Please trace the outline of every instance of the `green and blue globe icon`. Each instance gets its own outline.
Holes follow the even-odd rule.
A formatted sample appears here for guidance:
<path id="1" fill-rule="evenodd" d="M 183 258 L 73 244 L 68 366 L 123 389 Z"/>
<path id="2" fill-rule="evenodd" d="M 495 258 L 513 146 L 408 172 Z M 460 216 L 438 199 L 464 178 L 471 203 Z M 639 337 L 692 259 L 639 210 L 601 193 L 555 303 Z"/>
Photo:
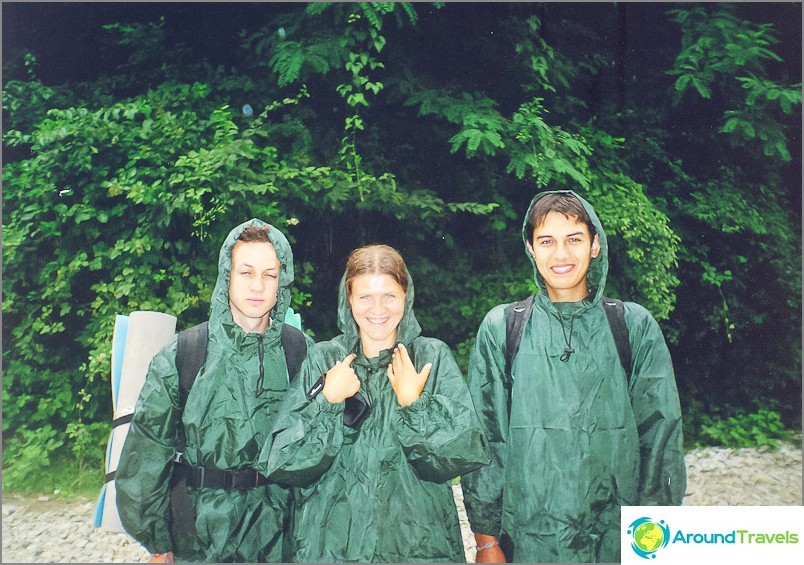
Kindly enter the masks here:
<path id="1" fill-rule="evenodd" d="M 631 546 L 634 552 L 641 557 L 646 559 L 655 558 L 658 550 L 664 547 L 668 544 L 670 536 L 669 528 L 663 520 L 655 521 L 647 517 L 641 517 L 632 522 L 628 529 L 628 533 L 632 538 Z"/>

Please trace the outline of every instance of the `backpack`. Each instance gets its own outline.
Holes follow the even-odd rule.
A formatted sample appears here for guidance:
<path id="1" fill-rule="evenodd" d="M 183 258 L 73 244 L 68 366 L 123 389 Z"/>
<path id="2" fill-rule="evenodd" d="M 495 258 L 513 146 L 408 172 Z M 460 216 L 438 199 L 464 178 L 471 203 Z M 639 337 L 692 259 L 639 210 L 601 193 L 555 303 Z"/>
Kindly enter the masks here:
<path id="1" fill-rule="evenodd" d="M 535 297 L 532 295 L 524 300 L 510 304 L 505 310 L 506 328 L 505 374 L 510 376 L 513 361 L 519 349 L 525 322 L 529 316 Z M 631 349 L 628 337 L 628 330 L 625 322 L 623 301 L 602 296 L 602 302 L 615 342 L 620 361 L 626 374 L 629 386 L 632 372 L 631 359 Z"/>
<path id="2" fill-rule="evenodd" d="M 237 488 L 241 477 L 245 477 L 249 481 L 244 486 L 258 486 L 261 478 L 254 469 L 226 470 L 209 469 L 201 467 L 189 468 L 181 462 L 186 445 L 186 439 L 183 426 L 180 426 L 176 457 L 170 483 L 171 507 L 175 531 L 179 536 L 187 538 L 195 537 L 195 513 L 187 492 L 187 483 L 188 473 L 200 470 L 201 479 L 212 478 L 219 480 L 228 488 Z M 176 357 L 176 364 L 179 380 L 179 407 L 183 410 L 189 393 L 198 374 L 205 361 L 208 337 L 208 321 L 179 332 Z M 288 324 L 283 324 L 280 337 L 286 360 L 289 381 L 294 379 L 306 355 L 307 345 L 306 339 L 300 330 Z"/>

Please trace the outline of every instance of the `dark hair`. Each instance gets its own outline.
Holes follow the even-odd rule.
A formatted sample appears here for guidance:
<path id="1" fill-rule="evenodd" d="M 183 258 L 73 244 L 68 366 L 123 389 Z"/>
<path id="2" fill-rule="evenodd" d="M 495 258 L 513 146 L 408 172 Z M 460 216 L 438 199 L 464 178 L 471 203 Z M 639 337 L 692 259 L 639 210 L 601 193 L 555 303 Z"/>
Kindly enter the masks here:
<path id="1" fill-rule="evenodd" d="M 588 213 L 579 199 L 572 194 L 564 193 L 552 193 L 546 195 L 538 200 L 533 206 L 529 212 L 526 225 L 527 240 L 532 246 L 533 234 L 534 229 L 543 223 L 547 215 L 551 212 L 558 212 L 562 214 L 567 218 L 576 217 L 579 221 L 587 226 L 591 239 L 593 239 L 597 233 Z"/>
<path id="2" fill-rule="evenodd" d="M 407 268 L 401 255 L 392 247 L 385 245 L 370 245 L 353 250 L 347 261 L 344 279 L 344 285 L 347 297 L 351 296 L 352 284 L 355 277 L 366 274 L 383 274 L 388 275 L 407 292 L 408 284 Z"/>
<path id="3" fill-rule="evenodd" d="M 266 226 L 247 226 L 236 240 L 246 243 L 257 242 L 264 242 L 271 243 L 269 236 L 269 226 L 265 225 Z"/>

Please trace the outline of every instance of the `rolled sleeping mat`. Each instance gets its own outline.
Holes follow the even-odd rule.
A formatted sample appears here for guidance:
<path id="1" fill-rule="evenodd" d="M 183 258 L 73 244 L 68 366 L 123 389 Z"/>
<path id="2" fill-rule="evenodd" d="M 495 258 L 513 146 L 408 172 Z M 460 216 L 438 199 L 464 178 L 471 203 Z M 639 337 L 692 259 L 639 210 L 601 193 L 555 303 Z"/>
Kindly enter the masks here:
<path id="1" fill-rule="evenodd" d="M 97 527 L 110 532 L 124 532 L 117 510 L 114 477 L 137 400 L 153 356 L 161 350 L 175 334 L 177 320 L 175 316 L 159 312 L 147 311 L 136 311 L 127 316 L 118 316 L 115 325 L 112 353 L 112 386 L 113 426 L 107 447 L 106 463 L 105 467 L 106 481 L 102 489 L 95 521 Z M 101 515 L 99 526 L 97 516 Z"/>
<path id="2" fill-rule="evenodd" d="M 125 315 L 116 315 L 112 339 L 111 362 L 111 374 L 110 378 L 113 415 L 117 410 L 117 406 L 125 347 L 129 316 Z M 103 518 L 108 482 L 104 482 L 96 507 L 93 524 L 96 528 L 101 527 Z M 104 462 L 104 470 L 108 475 L 111 462 L 111 451 L 114 435 L 114 426 L 108 438 Z"/>
<path id="3" fill-rule="evenodd" d="M 117 315 L 115 321 L 111 357 L 111 379 L 112 403 L 113 413 L 117 411 L 118 400 L 122 373 L 122 369 L 126 343 L 129 321 L 129 316 Z"/>

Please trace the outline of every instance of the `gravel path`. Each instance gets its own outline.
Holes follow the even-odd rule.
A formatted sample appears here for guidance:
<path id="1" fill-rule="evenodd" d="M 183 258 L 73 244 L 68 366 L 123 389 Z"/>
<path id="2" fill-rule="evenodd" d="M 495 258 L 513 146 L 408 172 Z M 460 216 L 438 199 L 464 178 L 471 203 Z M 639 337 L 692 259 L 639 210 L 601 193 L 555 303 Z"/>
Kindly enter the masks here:
<path id="1" fill-rule="evenodd" d="M 140 545 L 125 534 L 111 533 L 91 527 L 96 501 L 65 502 L 47 497 L 25 498 L 5 496 L 2 505 L 2 563 L 126 563 L 147 562 L 149 556 Z M 723 448 L 708 448 L 693 451 L 687 455 L 688 487 L 684 505 L 777 506 L 802 505 L 802 453 L 800 448 L 784 445 L 780 450 L 752 449 L 734 450 Z M 466 520 L 460 486 L 455 486 L 455 496 L 465 540 L 467 561 L 474 562 L 473 536 Z"/>

